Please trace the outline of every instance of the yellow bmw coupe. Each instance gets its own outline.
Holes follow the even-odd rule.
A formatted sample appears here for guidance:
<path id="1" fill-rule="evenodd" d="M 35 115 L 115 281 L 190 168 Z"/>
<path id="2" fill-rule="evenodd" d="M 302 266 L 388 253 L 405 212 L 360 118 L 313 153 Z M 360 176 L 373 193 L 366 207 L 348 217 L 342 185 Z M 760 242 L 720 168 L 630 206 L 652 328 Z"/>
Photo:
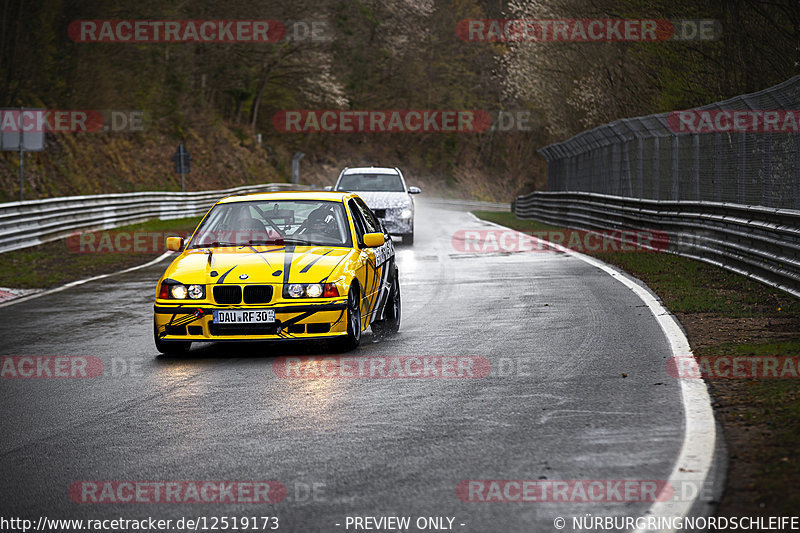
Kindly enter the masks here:
<path id="1" fill-rule="evenodd" d="M 187 352 L 193 342 L 316 339 L 332 339 L 343 351 L 358 347 L 363 330 L 371 326 L 373 333 L 381 336 L 398 332 L 401 314 L 400 288 L 393 244 L 372 212 L 355 193 L 305 191 L 261 193 L 228 197 L 215 204 L 204 217 L 190 238 L 167 237 L 167 249 L 180 252 L 157 283 L 154 311 L 154 335 L 156 347 L 162 354 Z"/>

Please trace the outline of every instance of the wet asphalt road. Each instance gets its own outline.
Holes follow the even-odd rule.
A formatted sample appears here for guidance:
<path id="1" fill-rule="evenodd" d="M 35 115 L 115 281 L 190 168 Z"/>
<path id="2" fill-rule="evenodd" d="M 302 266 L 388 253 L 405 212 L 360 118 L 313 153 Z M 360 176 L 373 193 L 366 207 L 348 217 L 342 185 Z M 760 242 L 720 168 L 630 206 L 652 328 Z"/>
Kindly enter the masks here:
<path id="1" fill-rule="evenodd" d="M 230 516 L 278 516 L 282 531 L 346 531 L 347 516 L 410 516 L 412 527 L 417 517 L 451 517 L 454 531 L 552 531 L 556 516 L 644 514 L 650 503 L 506 503 L 462 502 L 455 493 L 459 481 L 479 479 L 667 479 L 683 438 L 679 384 L 663 370 L 670 350 L 654 318 L 633 293 L 606 273 L 561 253 L 462 254 L 453 248 L 452 235 L 456 230 L 488 227 L 461 210 L 418 202 L 415 246 L 397 246 L 403 301 L 402 325 L 398 336 L 378 342 L 368 332 L 354 356 L 480 356 L 492 363 L 491 375 L 478 379 L 281 379 L 271 368 L 279 355 L 327 355 L 327 347 L 247 344 L 196 345 L 185 358 L 158 357 L 152 342 L 152 307 L 154 284 L 167 263 L 109 278 L 0 309 L 0 355 L 57 355 L 96 356 L 104 362 L 105 374 L 93 379 L 0 379 L 2 430 L 0 449 L 2 515 L 32 518 L 162 518 Z M 74 503 L 69 486 L 83 480 L 150 481 L 197 480 L 275 480 L 287 487 L 286 499 L 274 504 Z"/>

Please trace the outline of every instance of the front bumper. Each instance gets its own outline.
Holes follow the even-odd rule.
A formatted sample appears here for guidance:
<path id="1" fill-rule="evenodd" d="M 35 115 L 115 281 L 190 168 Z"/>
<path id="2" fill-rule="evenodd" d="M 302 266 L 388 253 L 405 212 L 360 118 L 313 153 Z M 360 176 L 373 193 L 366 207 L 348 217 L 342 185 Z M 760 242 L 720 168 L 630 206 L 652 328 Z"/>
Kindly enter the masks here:
<path id="1" fill-rule="evenodd" d="M 403 219 L 399 215 L 395 215 L 387 212 L 385 216 L 381 218 L 379 217 L 387 232 L 392 235 L 403 235 L 413 233 L 413 212 L 411 217 Z"/>
<path id="2" fill-rule="evenodd" d="M 322 303 L 294 303 L 282 305 L 247 305 L 225 306 L 203 303 L 192 305 L 168 303 L 157 301 L 154 307 L 155 325 L 158 337 L 163 340 L 178 340 L 198 342 L 211 342 L 229 340 L 320 339 L 347 335 L 346 298 Z M 275 322 L 254 324 L 214 324 L 213 319 L 213 310 L 263 310 L 270 309 L 275 310 Z"/>

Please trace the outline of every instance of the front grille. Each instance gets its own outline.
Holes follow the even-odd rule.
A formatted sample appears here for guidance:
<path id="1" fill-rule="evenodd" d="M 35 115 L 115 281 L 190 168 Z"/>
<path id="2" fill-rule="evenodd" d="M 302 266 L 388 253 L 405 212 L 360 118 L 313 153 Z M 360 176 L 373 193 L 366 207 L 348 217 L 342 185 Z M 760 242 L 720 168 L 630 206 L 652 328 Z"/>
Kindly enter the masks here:
<path id="1" fill-rule="evenodd" d="M 372 210 L 376 217 L 381 219 L 385 218 L 386 214 L 386 209 L 374 209 Z"/>
<path id="2" fill-rule="evenodd" d="M 209 323 L 209 335 L 216 336 L 235 335 L 239 336 L 254 335 L 276 335 L 279 324 L 219 324 Z"/>
<path id="3" fill-rule="evenodd" d="M 326 333 L 330 331 L 330 324 L 326 323 L 312 323 L 307 325 L 308 333 Z"/>
<path id="4" fill-rule="evenodd" d="M 254 304 L 267 303 L 271 300 L 273 292 L 272 286 L 266 285 L 250 285 L 244 287 L 244 304 Z"/>
<path id="5" fill-rule="evenodd" d="M 240 286 L 214 286 L 213 292 L 215 301 L 220 304 L 239 304 L 242 300 L 242 291 Z"/>
<path id="6" fill-rule="evenodd" d="M 203 331 L 202 326 L 188 326 L 188 331 L 189 335 L 202 335 Z"/>

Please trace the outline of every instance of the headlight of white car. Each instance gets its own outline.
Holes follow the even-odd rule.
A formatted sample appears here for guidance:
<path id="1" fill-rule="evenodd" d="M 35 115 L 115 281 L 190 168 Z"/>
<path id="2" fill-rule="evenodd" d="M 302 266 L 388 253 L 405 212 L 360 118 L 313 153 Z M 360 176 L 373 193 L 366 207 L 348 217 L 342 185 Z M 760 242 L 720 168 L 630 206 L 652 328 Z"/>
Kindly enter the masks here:
<path id="1" fill-rule="evenodd" d="M 401 218 L 406 219 L 410 218 L 413 214 L 411 209 L 407 208 L 406 208 L 401 211 L 400 216 Z"/>

